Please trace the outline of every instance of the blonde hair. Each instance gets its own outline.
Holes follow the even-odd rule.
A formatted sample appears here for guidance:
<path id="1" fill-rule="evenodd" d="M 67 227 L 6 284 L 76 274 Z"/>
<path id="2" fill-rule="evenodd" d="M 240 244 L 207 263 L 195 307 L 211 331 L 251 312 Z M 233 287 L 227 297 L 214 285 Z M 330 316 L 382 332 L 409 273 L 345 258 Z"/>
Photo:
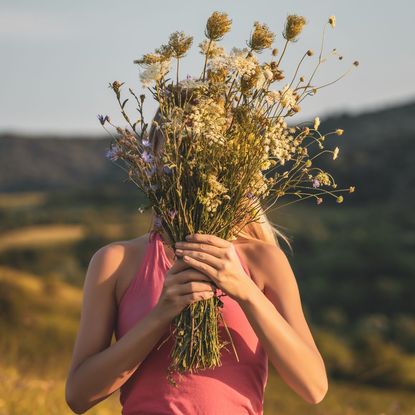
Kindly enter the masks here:
<path id="1" fill-rule="evenodd" d="M 261 207 L 260 209 L 260 220 L 258 221 L 249 223 L 246 225 L 239 231 L 238 236 L 247 239 L 259 240 L 280 247 L 279 238 L 281 238 L 288 246 L 292 253 L 292 247 L 289 238 L 272 223 L 269 219 L 266 213 Z"/>
<path id="2" fill-rule="evenodd" d="M 280 244 L 278 238 L 281 238 L 288 246 L 292 253 L 292 247 L 288 237 L 275 226 L 269 219 L 265 211 L 260 206 L 260 220 L 256 222 L 252 222 L 247 224 L 238 232 L 238 236 L 245 239 L 258 240 L 275 245 L 280 248 Z M 164 137 L 160 130 L 159 126 L 162 122 L 162 115 L 159 107 L 154 115 L 149 132 L 149 140 L 152 146 L 153 152 L 157 157 L 160 153 L 164 143 Z M 153 213 L 152 217 L 151 228 L 153 228 L 155 215 Z"/>

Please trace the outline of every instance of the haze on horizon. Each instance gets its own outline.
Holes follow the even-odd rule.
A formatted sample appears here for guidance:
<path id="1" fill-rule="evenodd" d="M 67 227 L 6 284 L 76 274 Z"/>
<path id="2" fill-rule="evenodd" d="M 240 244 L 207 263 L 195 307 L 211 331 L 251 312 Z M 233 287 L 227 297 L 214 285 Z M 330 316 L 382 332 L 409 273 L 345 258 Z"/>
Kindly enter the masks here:
<path id="1" fill-rule="evenodd" d="M 149 92 L 142 89 L 138 77 L 141 68 L 133 64 L 133 60 L 165 43 L 172 32 L 180 30 L 194 37 L 192 49 L 181 63 L 181 79 L 188 74 L 198 77 L 203 63 L 197 45 L 204 39 L 203 32 L 206 20 L 213 11 L 226 11 L 233 21 L 231 32 L 227 34 L 221 44 L 228 52 L 232 46 L 244 47 L 255 20 L 265 23 L 276 33 L 275 47 L 282 49 L 283 40 L 281 34 L 286 16 L 293 13 L 305 16 L 308 22 L 298 42 L 290 45 L 284 58 L 282 67 L 290 80 L 299 59 L 307 49 L 313 49 L 315 54 L 300 74 L 308 78 L 316 64 L 323 26 L 330 15 L 336 15 L 336 28 L 326 28 L 325 53 L 334 48 L 344 57 L 342 61 L 332 58 L 322 66 L 316 79 L 318 85 L 332 81 L 347 70 L 355 59 L 361 63 L 344 78 L 334 84 L 320 90 L 316 96 L 307 98 L 301 103 L 302 111 L 293 119 L 299 122 L 312 119 L 318 115 L 322 120 L 330 114 L 345 112 L 353 113 L 386 107 L 415 99 L 415 83 L 412 77 L 415 72 L 415 57 L 413 51 L 415 3 L 405 0 L 393 2 L 322 0 L 313 3 L 303 0 L 293 0 L 288 5 L 266 0 L 230 2 L 216 0 L 197 4 L 188 0 L 173 3 L 166 0 L 145 4 L 130 0 L 117 3 L 106 0 L 91 0 L 87 2 L 58 2 L 50 0 L 39 2 L 1 0 L 0 5 L 0 42 L 3 59 L 0 72 L 3 83 L 0 98 L 0 132 L 83 134 L 100 134 L 104 132 L 97 119 L 97 114 L 108 114 L 116 125 L 124 125 L 114 94 L 108 87 L 108 83 L 116 80 L 125 81 L 125 98 L 130 87 L 137 93 L 145 92 L 147 96 L 146 121 L 150 120 L 157 106 Z M 135 114 L 133 107 L 127 107 L 130 114 Z M 266 51 L 260 61 L 270 56 Z M 282 88 L 284 81 L 277 85 Z"/>

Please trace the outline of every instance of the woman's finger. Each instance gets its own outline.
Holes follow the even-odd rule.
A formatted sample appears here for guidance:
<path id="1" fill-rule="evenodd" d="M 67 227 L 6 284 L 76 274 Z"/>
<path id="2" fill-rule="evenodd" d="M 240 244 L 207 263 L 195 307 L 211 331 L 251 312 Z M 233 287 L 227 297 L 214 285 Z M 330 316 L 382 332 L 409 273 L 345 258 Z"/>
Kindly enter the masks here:
<path id="1" fill-rule="evenodd" d="M 211 255 L 215 257 L 222 258 L 223 254 L 223 248 L 222 248 L 212 245 L 205 243 L 190 242 L 186 242 L 182 241 L 184 242 L 179 242 L 175 243 L 176 251 L 190 250 L 203 252 Z"/>
<path id="2" fill-rule="evenodd" d="M 218 269 L 215 268 L 208 264 L 204 262 L 202 262 L 190 256 L 187 255 L 183 257 L 184 261 L 190 265 L 192 267 L 198 270 L 209 277 L 216 283 L 217 281 Z"/>
<path id="3" fill-rule="evenodd" d="M 178 256 L 180 256 L 183 258 L 186 256 L 190 257 L 199 261 L 207 264 L 216 269 L 220 269 L 222 265 L 223 261 L 222 259 L 205 252 L 190 250 L 176 250 Z"/>

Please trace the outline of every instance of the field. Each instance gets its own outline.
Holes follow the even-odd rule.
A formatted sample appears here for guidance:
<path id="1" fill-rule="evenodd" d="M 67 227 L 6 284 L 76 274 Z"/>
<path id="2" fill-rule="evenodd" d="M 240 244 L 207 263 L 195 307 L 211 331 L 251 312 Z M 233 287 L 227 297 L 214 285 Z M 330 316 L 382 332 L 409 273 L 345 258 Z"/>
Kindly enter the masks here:
<path id="1" fill-rule="evenodd" d="M 367 254 L 374 229 L 369 220 L 378 221 L 384 212 L 359 208 L 327 209 L 323 217 L 310 208 L 306 213 L 301 209 L 280 212 L 279 220 L 295 237 L 295 256 L 289 258 L 296 271 L 309 323 L 329 371 L 329 391 L 322 403 L 314 406 L 305 403 L 285 384 L 271 366 L 265 398 L 265 415 L 369 415 L 415 414 L 415 363 L 413 351 L 414 343 L 413 304 L 399 288 L 411 270 L 412 262 L 406 254 L 412 244 L 411 233 L 402 233 L 402 239 L 377 245 L 378 254 L 365 259 L 359 255 Z M 131 238 L 147 231 L 148 217 L 136 213 L 138 202 L 120 194 L 115 203 L 112 195 L 89 196 L 32 193 L 0 196 L 1 231 L 0 245 L 0 415 L 42 415 L 72 413 L 66 405 L 64 397 L 64 383 L 79 322 L 83 278 L 88 261 L 95 250 L 111 240 Z M 118 391 L 88 412 L 92 414 L 120 414 Z M 379 226 L 375 232 L 397 233 L 398 223 Z M 364 273 L 366 280 L 359 283 L 360 295 L 353 294 L 359 273 Z M 395 285 L 386 272 L 387 268 L 396 270 Z M 337 294 L 335 304 L 328 302 L 326 293 Z M 403 225 L 412 218 L 401 214 L 399 219 Z M 352 266 L 344 261 L 344 256 L 354 259 Z M 367 301 L 382 296 L 383 301 Z M 382 249 L 389 252 L 389 258 L 382 254 Z M 311 276 L 310 271 L 318 268 L 318 272 Z M 397 244 L 396 252 L 388 248 Z M 340 285 L 346 292 L 335 290 Z M 394 303 L 400 300 L 400 309 Z"/>

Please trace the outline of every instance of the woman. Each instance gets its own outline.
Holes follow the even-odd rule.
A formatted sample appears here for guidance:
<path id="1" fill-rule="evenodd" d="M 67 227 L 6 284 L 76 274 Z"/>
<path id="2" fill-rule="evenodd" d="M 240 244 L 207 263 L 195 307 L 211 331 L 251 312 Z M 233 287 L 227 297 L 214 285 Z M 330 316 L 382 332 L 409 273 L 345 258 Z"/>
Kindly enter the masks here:
<path id="1" fill-rule="evenodd" d="M 263 396 L 268 376 L 268 359 L 286 383 L 306 402 L 317 405 L 324 397 L 328 388 L 325 366 L 304 316 L 297 283 L 287 258 L 279 246 L 276 236 L 284 237 L 271 225 L 262 210 L 262 222 L 248 224 L 232 243 L 212 235 L 192 234 L 188 240 L 176 243 L 175 253 L 164 242 L 168 240 L 163 230 L 152 221 L 150 232 L 131 240 L 114 242 L 99 249 L 91 259 L 85 279 L 81 320 L 66 384 L 66 401 L 75 413 L 83 413 L 119 389 L 123 414 L 263 414 Z M 222 291 L 223 315 L 240 358 L 237 362 L 232 350 L 222 350 L 222 366 L 182 376 L 177 388 L 167 382 L 166 371 L 173 339 L 168 337 L 170 321 L 190 303 L 211 297 L 214 293 L 214 284 Z M 154 140 L 154 129 L 151 130 L 153 148 L 160 147 L 160 140 Z M 114 330 L 117 342 L 110 344 Z M 221 335 L 226 336 L 221 326 Z"/>

